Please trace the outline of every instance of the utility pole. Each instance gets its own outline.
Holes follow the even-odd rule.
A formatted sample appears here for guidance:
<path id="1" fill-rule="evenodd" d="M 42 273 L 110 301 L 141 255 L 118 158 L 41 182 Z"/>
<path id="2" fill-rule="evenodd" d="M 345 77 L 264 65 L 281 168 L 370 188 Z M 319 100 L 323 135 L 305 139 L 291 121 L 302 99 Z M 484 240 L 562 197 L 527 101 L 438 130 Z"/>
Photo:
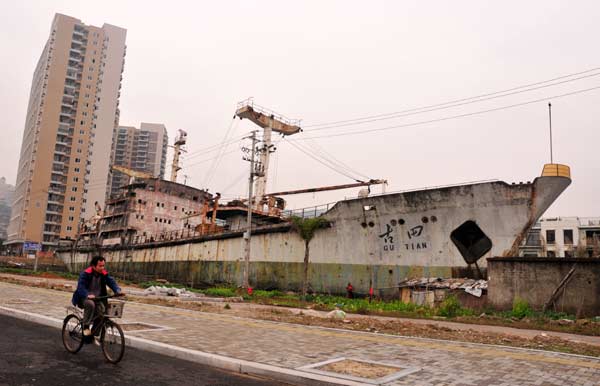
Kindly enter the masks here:
<path id="1" fill-rule="evenodd" d="M 249 288 L 249 269 L 250 253 L 251 249 L 250 245 L 251 237 L 252 212 L 253 206 L 253 192 L 254 176 L 256 175 L 255 166 L 256 136 L 256 131 L 255 129 L 249 137 L 252 141 L 251 149 L 243 148 L 243 152 L 250 152 L 250 158 L 244 155 L 243 159 L 250 162 L 250 168 L 248 188 L 247 217 L 247 229 L 244 235 L 244 240 L 245 244 L 244 249 L 244 256 L 245 264 L 243 272 L 243 287 L 247 289 Z"/>
<path id="2" fill-rule="evenodd" d="M 552 130 L 552 120 L 551 103 L 548 103 L 549 115 L 549 122 L 550 142 L 550 150 L 551 164 L 553 164 L 553 157 Z"/>

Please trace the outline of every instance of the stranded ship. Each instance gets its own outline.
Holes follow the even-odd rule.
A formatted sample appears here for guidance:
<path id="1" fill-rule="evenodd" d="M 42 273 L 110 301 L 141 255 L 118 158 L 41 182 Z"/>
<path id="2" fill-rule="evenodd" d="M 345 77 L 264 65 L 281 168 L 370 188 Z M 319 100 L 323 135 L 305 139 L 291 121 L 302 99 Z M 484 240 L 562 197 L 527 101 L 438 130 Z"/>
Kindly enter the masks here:
<path id="1" fill-rule="evenodd" d="M 224 283 L 235 285 L 243 285 L 246 266 L 250 284 L 256 288 L 300 289 L 306 276 L 310 289 L 319 292 L 342 293 L 350 281 L 358 292 L 366 292 L 370 287 L 379 288 L 394 287 L 406 278 L 483 276 L 488 256 L 515 256 L 529 229 L 571 183 L 570 170 L 567 165 L 545 164 L 541 174 L 531 182 L 514 184 L 498 181 L 474 183 L 376 195 L 362 195 L 320 208 L 290 212 L 285 210 L 281 196 L 265 193 L 266 173 L 258 174 L 255 193 L 250 201 L 237 200 L 224 204 L 204 190 L 154 178 L 142 178 L 124 187 L 123 194 L 108 201 L 103 212 L 98 214 L 97 222 L 88 226 L 72 244 L 58 250 L 58 255 L 73 271 L 82 268 L 94 254 L 100 253 L 108 260 L 112 270 L 141 280 L 159 278 L 194 286 Z M 243 104 L 238 110 L 239 118 L 248 118 L 265 129 L 265 138 L 270 138 L 270 131 L 292 134 L 301 130 L 292 122 L 249 104 Z M 318 218 L 308 238 L 301 229 L 307 218 Z M 247 234 L 248 205 L 251 206 L 251 236 L 248 248 L 245 242 Z M 260 154 L 262 165 L 268 165 L 268 151 Z M 244 258 L 249 247 L 248 265 Z M 382 181 L 370 181 L 362 185 L 368 185 Z"/>

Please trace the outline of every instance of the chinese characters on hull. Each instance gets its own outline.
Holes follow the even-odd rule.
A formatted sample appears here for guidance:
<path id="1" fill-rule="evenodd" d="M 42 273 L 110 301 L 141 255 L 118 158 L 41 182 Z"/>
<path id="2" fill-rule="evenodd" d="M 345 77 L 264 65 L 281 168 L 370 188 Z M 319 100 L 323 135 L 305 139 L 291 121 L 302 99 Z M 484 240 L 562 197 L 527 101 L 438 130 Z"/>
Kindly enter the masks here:
<path id="1" fill-rule="evenodd" d="M 429 243 L 426 236 L 425 227 L 422 225 L 417 225 L 406 229 L 406 239 L 402 240 L 401 236 L 398 244 L 398 248 L 410 251 L 421 251 L 429 248 Z M 397 223 L 394 219 L 388 223 L 385 224 L 385 232 L 377 236 L 379 236 L 383 243 L 382 247 L 384 252 L 390 252 L 396 250 L 396 244 L 395 227 Z M 404 235 L 403 231 L 399 234 Z"/>

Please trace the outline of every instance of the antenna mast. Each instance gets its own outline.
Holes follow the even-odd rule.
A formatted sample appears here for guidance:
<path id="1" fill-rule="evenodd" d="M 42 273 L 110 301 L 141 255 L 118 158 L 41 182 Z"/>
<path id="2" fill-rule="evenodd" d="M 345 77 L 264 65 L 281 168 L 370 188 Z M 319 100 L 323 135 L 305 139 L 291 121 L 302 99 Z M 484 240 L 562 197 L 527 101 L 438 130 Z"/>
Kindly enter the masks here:
<path id="1" fill-rule="evenodd" d="M 548 103 L 549 117 L 549 123 L 550 143 L 550 152 L 551 164 L 553 164 L 553 149 L 552 130 L 552 118 L 551 103 Z"/>
<path id="2" fill-rule="evenodd" d="M 177 173 L 181 168 L 179 165 L 179 160 L 181 153 L 186 151 L 182 148 L 186 143 L 187 137 L 187 133 L 183 130 L 179 129 L 179 135 L 175 138 L 173 159 L 171 169 L 171 176 L 170 180 L 173 182 L 177 182 Z"/>

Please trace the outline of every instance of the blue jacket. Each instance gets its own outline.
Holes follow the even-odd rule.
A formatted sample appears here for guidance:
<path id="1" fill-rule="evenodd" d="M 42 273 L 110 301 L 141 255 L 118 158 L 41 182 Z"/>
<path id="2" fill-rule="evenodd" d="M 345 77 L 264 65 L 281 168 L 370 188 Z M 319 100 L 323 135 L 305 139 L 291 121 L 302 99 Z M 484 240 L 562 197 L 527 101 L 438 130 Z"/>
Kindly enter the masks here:
<path id="1" fill-rule="evenodd" d="M 84 300 L 87 298 L 90 285 L 93 274 L 93 269 L 91 266 L 81 272 L 79 276 L 77 288 L 74 293 L 72 299 L 72 304 L 77 305 L 80 300 Z M 106 270 L 103 270 L 101 274 L 101 286 L 100 284 L 101 291 L 101 296 L 107 296 L 107 285 L 112 289 L 114 293 L 118 293 L 122 291 L 114 279 L 110 276 Z"/>

